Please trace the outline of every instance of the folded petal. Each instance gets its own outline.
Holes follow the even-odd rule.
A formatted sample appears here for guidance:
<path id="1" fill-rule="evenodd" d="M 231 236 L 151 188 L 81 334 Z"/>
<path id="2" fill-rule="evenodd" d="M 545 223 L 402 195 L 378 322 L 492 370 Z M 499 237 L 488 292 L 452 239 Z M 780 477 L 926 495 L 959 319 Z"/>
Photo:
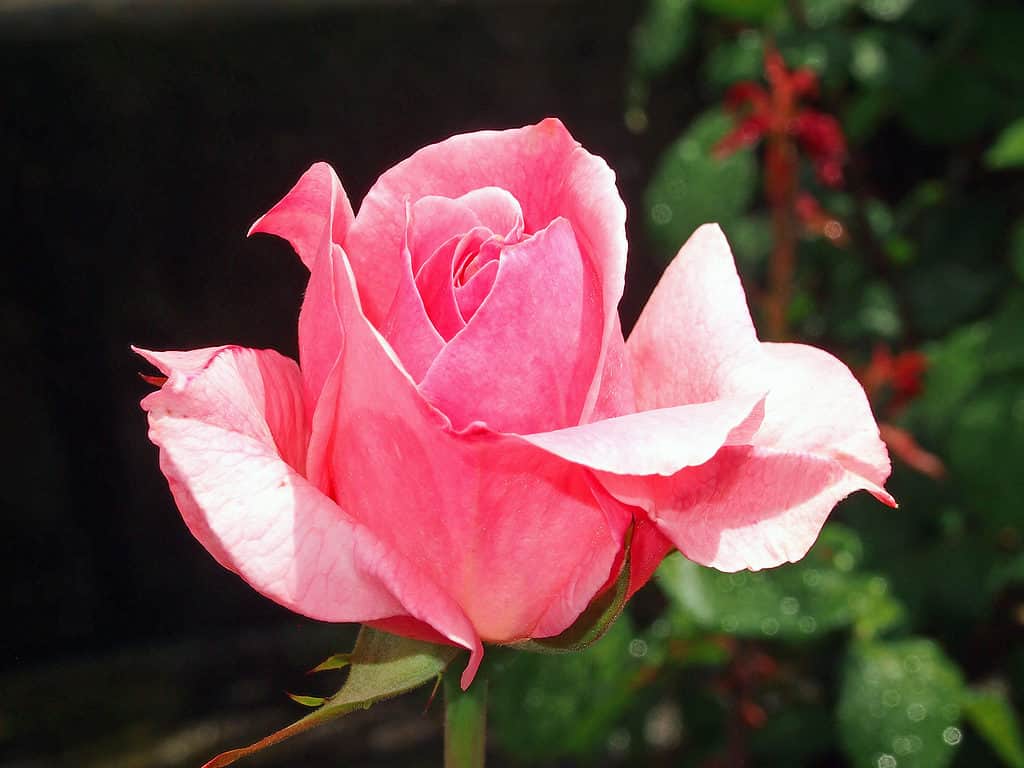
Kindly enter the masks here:
<path id="1" fill-rule="evenodd" d="M 889 456 L 863 389 L 849 369 L 839 360 L 823 350 L 806 345 L 763 343 L 760 347 L 763 358 L 760 376 L 770 390 L 766 403 L 765 419 L 751 441 L 752 445 L 793 453 L 805 453 L 833 460 L 859 479 L 859 488 L 866 489 L 884 503 L 895 507 L 895 502 L 882 486 L 892 470 Z"/>
<path id="2" fill-rule="evenodd" d="M 703 464 L 714 456 L 723 445 L 747 445 L 762 422 L 764 395 L 754 395 L 645 411 L 545 433 L 524 435 L 522 439 L 563 458 L 595 470 L 628 475 L 673 475 L 683 468 Z"/>
<path id="3" fill-rule="evenodd" d="M 424 571 L 456 600 L 484 640 L 503 642 L 531 637 L 541 627 L 555 635 L 572 623 L 606 581 L 622 547 L 629 515 L 610 516 L 595 503 L 587 471 L 523 442 L 477 428 L 462 433 L 454 431 L 446 417 L 425 401 L 360 309 L 352 278 L 340 252 L 335 274 L 338 308 L 346 339 L 338 364 L 329 378 L 314 420 L 330 424 L 329 458 L 332 495 L 346 511 Z"/>
<path id="4" fill-rule="evenodd" d="M 315 265 L 320 255 L 329 253 L 334 244 L 343 241 L 354 218 L 352 209 L 342 185 L 330 165 L 320 162 L 310 167 L 285 197 L 251 226 L 249 234 L 264 233 L 278 236 L 288 241 L 311 272 L 311 278 L 304 299 L 299 322 L 299 349 L 301 366 L 306 385 L 307 410 L 311 412 L 327 374 L 337 355 L 341 340 L 336 319 L 331 319 L 334 310 L 329 287 L 323 285 L 322 274 L 318 275 Z"/>
<path id="5" fill-rule="evenodd" d="M 482 224 L 496 234 L 513 241 L 517 240 L 523 235 L 524 219 L 520 204 L 511 193 L 498 187 L 489 186 L 475 189 L 458 198 L 458 202 L 464 205 L 474 212 Z"/>
<path id="6" fill-rule="evenodd" d="M 455 296 L 459 312 L 462 318 L 472 318 L 492 289 L 498 272 L 499 260 L 492 260 L 483 265 L 465 284 L 455 286 Z"/>
<path id="7" fill-rule="evenodd" d="M 407 558 L 401 557 L 306 480 L 285 454 L 295 450 L 296 437 L 306 438 L 301 379 L 295 363 L 273 352 L 231 346 L 191 353 L 139 352 L 170 376 L 162 388 L 142 401 L 149 414 L 151 440 L 160 448 L 161 466 L 188 527 L 216 559 L 266 596 L 297 612 L 326 621 L 370 621 L 405 615 L 430 623 L 449 641 L 480 654 L 479 640 L 460 608 Z"/>
<path id="8" fill-rule="evenodd" d="M 645 508 L 658 529 L 691 559 L 726 570 L 769 567 L 801 557 L 812 544 L 833 505 L 855 490 L 866 489 L 886 504 L 895 504 L 883 486 L 891 467 L 864 392 L 847 367 L 826 352 L 799 344 L 762 344 L 756 340 L 727 242 L 717 227 L 705 226 L 697 231 L 665 273 L 628 342 L 639 406 L 648 408 L 733 398 L 744 392 L 767 391 L 763 422 L 745 439 L 730 441 L 707 464 L 686 468 L 670 477 L 626 477 L 601 474 L 602 483 L 621 501 Z"/>
<path id="9" fill-rule="evenodd" d="M 543 231 L 503 251 L 493 288 L 470 322 L 438 355 L 420 385 L 420 391 L 460 429 L 477 420 L 497 431 L 519 433 L 541 432 L 578 423 L 600 354 L 602 323 L 599 280 L 579 251 L 570 222 L 558 218 Z"/>
<path id="10" fill-rule="evenodd" d="M 599 392 L 594 408 L 587 421 L 599 421 L 604 419 L 633 413 L 637 411 L 637 405 L 631 365 L 623 337 L 620 320 L 617 313 L 613 317 L 612 330 L 606 341 L 605 351 L 599 383 Z"/>
<path id="11" fill-rule="evenodd" d="M 342 244 L 354 219 L 352 207 L 338 177 L 331 166 L 324 162 L 318 162 L 310 167 L 286 196 L 251 226 L 248 234 L 263 233 L 276 235 L 289 241 L 306 266 L 311 269 L 317 256 L 329 241 Z"/>
<path id="12" fill-rule="evenodd" d="M 718 225 L 703 225 L 692 235 L 666 270 L 643 311 L 627 342 L 639 410 L 659 408 L 689 403 L 705 402 L 767 388 L 748 367 L 757 358 L 759 345 L 727 241 Z"/>
<path id="13" fill-rule="evenodd" d="M 537 232 L 558 216 L 566 217 L 573 224 L 581 246 L 600 275 L 606 317 L 609 322 L 622 293 L 626 257 L 625 208 L 615 188 L 614 174 L 603 160 L 584 151 L 557 119 L 547 119 L 538 124 L 507 131 L 488 131 L 459 135 L 422 149 L 381 176 L 365 198 L 344 246 L 356 275 L 366 314 L 376 324 L 383 319 L 396 289 L 394 262 L 399 258 L 404 226 L 404 204 L 432 194 L 456 199 L 486 186 L 506 190 L 521 206 L 526 233 Z"/>
<path id="14" fill-rule="evenodd" d="M 413 275 L 417 274 L 425 261 L 440 247 L 446 242 L 454 238 L 458 238 L 472 229 L 482 224 L 477 214 L 461 201 L 439 196 L 432 195 L 412 200 L 408 205 L 408 221 L 403 245 L 409 249 Z"/>
<path id="15" fill-rule="evenodd" d="M 715 458 L 703 465 L 682 470 L 674 476 L 649 478 L 602 475 L 601 480 L 617 499 L 645 508 L 652 523 L 690 560 L 726 571 L 768 568 L 801 559 L 816 539 L 831 509 L 847 495 L 865 486 L 863 479 L 847 471 L 836 461 L 808 454 L 782 452 L 751 446 L 724 447 Z"/>

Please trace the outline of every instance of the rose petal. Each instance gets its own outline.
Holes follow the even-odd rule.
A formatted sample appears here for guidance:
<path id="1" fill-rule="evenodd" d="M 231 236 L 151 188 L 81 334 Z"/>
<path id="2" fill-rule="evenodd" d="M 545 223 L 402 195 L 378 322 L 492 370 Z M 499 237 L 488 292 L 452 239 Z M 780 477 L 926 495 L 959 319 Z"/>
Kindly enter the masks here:
<path id="1" fill-rule="evenodd" d="M 604 475 L 599 476 L 611 493 L 625 503 L 645 507 L 652 522 L 687 558 L 726 571 L 768 568 L 801 559 L 811 547 L 832 508 L 849 494 L 866 486 L 863 479 L 845 470 L 838 462 L 808 454 L 782 452 L 751 446 L 726 447 L 707 464 L 682 470 L 675 476 L 647 478 Z"/>
<path id="2" fill-rule="evenodd" d="M 424 400 L 361 312 L 341 251 L 335 272 L 338 306 L 347 341 L 314 418 L 329 424 L 332 441 L 326 446 L 334 497 L 347 510 L 390 545 L 403 552 L 455 598 L 484 639 L 503 642 L 534 636 L 538 626 L 555 634 L 571 624 L 606 581 L 622 545 L 629 516 L 611 517 L 595 504 L 585 471 L 527 444 L 479 429 L 464 433 L 453 432 L 446 418 Z"/>
<path id="3" fill-rule="evenodd" d="M 454 281 L 454 272 L 463 260 L 471 257 L 492 234 L 488 228 L 477 226 L 457 239 L 453 238 L 440 247 L 422 266 L 416 276 L 416 285 L 428 316 L 442 338 L 448 341 L 464 328 L 466 324 L 457 304 Z"/>
<path id="4" fill-rule="evenodd" d="M 718 225 L 703 225 L 692 235 L 666 270 L 644 309 L 627 342 L 638 407 L 642 410 L 709 401 L 768 388 L 753 373 L 746 375 L 744 368 L 750 358 L 757 355 L 758 342 L 729 246 Z"/>
<path id="5" fill-rule="evenodd" d="M 414 200 L 408 207 L 408 220 L 404 241 L 410 252 L 413 275 L 417 275 L 423 264 L 441 245 L 454 238 L 459 238 L 467 232 L 482 225 L 478 215 L 467 205 L 460 201 L 434 195 L 430 195 Z"/>
<path id="6" fill-rule="evenodd" d="M 601 474 L 602 482 L 621 501 L 645 508 L 656 526 L 693 560 L 727 570 L 770 567 L 802 556 L 812 544 L 832 507 L 849 493 L 864 488 L 886 503 L 894 503 L 882 486 L 889 473 L 889 460 L 862 388 L 843 364 L 822 350 L 798 344 L 762 344 L 756 340 L 728 246 L 718 227 L 704 226 L 696 232 L 664 274 L 627 344 L 641 408 L 728 398 L 758 388 L 768 391 L 763 422 L 742 446 L 726 447 L 706 465 L 685 469 L 669 478 L 626 477 Z"/>
<path id="7" fill-rule="evenodd" d="M 630 475 L 673 475 L 683 468 L 702 464 L 712 458 L 723 445 L 747 445 L 763 420 L 763 394 L 651 410 L 540 434 L 524 435 L 522 439 L 563 458 L 595 470 Z"/>
<path id="8" fill-rule="evenodd" d="M 475 189 L 459 197 L 457 201 L 474 212 L 483 226 L 511 241 L 518 241 L 523 234 L 524 222 L 523 214 L 519 203 L 511 193 L 498 187 L 488 186 Z"/>
<path id="9" fill-rule="evenodd" d="M 589 421 L 596 421 L 637 412 L 637 404 L 633 381 L 631 364 L 622 334 L 619 316 L 614 314 L 612 331 L 606 342 L 599 394 L 593 411 L 590 415 Z"/>
<path id="10" fill-rule="evenodd" d="M 493 289 L 468 325 L 440 352 L 419 387 L 426 398 L 448 416 L 457 430 L 479 420 L 498 432 L 533 433 L 578 424 L 599 358 L 602 326 L 599 281 L 579 252 L 571 225 L 564 219 L 556 219 L 545 230 L 503 251 Z"/>
<path id="11" fill-rule="evenodd" d="M 317 256 L 325 246 L 325 237 L 328 242 L 343 243 L 354 218 L 352 207 L 338 177 L 331 166 L 324 162 L 318 162 L 310 167 L 286 196 L 251 226 L 248 234 L 265 233 L 279 236 L 289 241 L 306 266 L 311 269 Z"/>
<path id="12" fill-rule="evenodd" d="M 240 576 L 261 593 L 295 611 L 325 621 L 369 621 L 404 615 L 432 624 L 448 641 L 480 654 L 479 641 L 464 614 L 428 576 L 384 544 L 306 480 L 292 463 L 303 454 L 306 431 L 300 374 L 296 364 L 274 352 L 231 347 L 185 353 L 139 352 L 170 376 L 163 388 L 142 400 L 149 414 L 150 438 L 160 449 L 161 466 L 188 527 L 220 563 Z"/>
<path id="13" fill-rule="evenodd" d="M 663 534 L 643 514 L 636 514 L 630 553 L 630 576 L 626 598 L 628 600 L 649 581 L 667 554 L 675 548 L 674 543 Z"/>
<path id="14" fill-rule="evenodd" d="M 400 256 L 406 201 L 432 195 L 456 198 L 484 187 L 498 187 L 510 193 L 522 207 L 526 233 L 536 232 L 561 215 L 572 222 L 579 243 L 601 278 L 606 324 L 610 323 L 622 293 L 626 258 L 625 209 L 615 187 L 615 176 L 603 160 L 583 150 L 558 120 L 549 118 L 535 125 L 507 131 L 488 131 L 459 135 L 422 149 L 383 174 L 367 195 L 344 245 L 355 273 L 367 316 L 375 323 L 381 321 L 391 303 L 397 284 L 395 262 Z"/>
<path id="15" fill-rule="evenodd" d="M 455 296 L 459 312 L 462 318 L 472 318 L 492 289 L 498 272 L 499 260 L 492 260 L 487 263 L 476 272 L 466 284 L 455 287 Z"/>
<path id="16" fill-rule="evenodd" d="M 281 237 L 289 242 L 312 274 L 304 299 L 299 321 L 299 349 L 302 372 L 305 381 L 307 410 L 311 412 L 327 374 L 337 355 L 342 342 L 336 319 L 332 321 L 333 303 L 329 298 L 329 288 L 325 288 L 317 277 L 315 266 L 319 256 L 330 251 L 332 244 L 343 242 L 354 217 L 347 196 L 331 165 L 321 162 L 310 167 L 286 196 L 252 225 L 248 234 L 265 233 Z"/>

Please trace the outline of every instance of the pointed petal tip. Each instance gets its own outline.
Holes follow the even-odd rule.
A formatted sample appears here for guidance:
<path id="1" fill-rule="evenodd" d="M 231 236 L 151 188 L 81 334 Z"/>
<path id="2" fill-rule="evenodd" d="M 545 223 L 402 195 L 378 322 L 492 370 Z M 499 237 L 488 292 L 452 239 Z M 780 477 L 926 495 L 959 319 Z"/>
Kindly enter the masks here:
<path id="1" fill-rule="evenodd" d="M 899 509 L 899 504 L 892 495 L 883 489 L 871 490 L 869 492 L 880 502 L 893 509 Z"/>
<path id="2" fill-rule="evenodd" d="M 460 678 L 460 685 L 463 691 L 467 690 L 474 679 L 478 671 L 483 658 L 484 651 L 481 641 L 477 638 L 470 649 L 470 658 Z"/>

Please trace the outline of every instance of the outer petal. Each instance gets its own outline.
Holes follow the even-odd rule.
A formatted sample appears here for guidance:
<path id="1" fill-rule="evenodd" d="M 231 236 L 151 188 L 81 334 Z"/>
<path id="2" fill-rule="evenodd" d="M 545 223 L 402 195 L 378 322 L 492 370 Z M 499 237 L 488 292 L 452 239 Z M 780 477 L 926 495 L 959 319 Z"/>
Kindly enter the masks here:
<path id="1" fill-rule="evenodd" d="M 601 471 L 633 475 L 673 475 L 683 468 L 703 464 L 713 457 L 723 445 L 743 445 L 748 443 L 762 422 L 764 395 L 754 395 L 645 411 L 570 428 L 523 436 L 524 440 L 567 460 Z"/>
<path id="2" fill-rule="evenodd" d="M 619 317 L 617 313 L 613 317 L 612 332 L 607 339 L 599 392 L 593 413 L 589 416 L 589 421 L 595 421 L 636 412 L 637 405 L 630 360 L 625 346 Z"/>
<path id="3" fill-rule="evenodd" d="M 330 368 L 337 356 L 341 342 L 336 320 L 332 321 L 333 305 L 323 286 L 317 279 L 315 265 L 321 255 L 330 251 L 332 244 L 343 241 L 354 218 L 351 206 L 339 180 L 331 166 L 323 162 L 312 165 L 284 198 L 252 225 L 249 234 L 262 233 L 277 235 L 290 243 L 312 274 L 303 304 L 299 322 L 299 347 L 302 372 L 306 383 L 307 407 L 310 412 Z"/>
<path id="4" fill-rule="evenodd" d="M 644 507 L 657 529 L 691 560 L 726 571 L 769 568 L 802 558 L 815 540 L 831 509 L 847 495 L 865 486 L 864 480 L 844 470 L 838 462 L 813 455 L 743 446 L 725 448 L 708 464 L 687 469 L 670 478 L 601 477 L 611 492 L 623 502 Z"/>
<path id="5" fill-rule="evenodd" d="M 761 344 L 756 340 L 727 243 L 717 227 L 704 226 L 690 239 L 663 277 L 628 342 L 640 407 L 647 408 L 728 398 L 757 389 L 768 390 L 763 423 L 744 441 L 734 441 L 703 466 L 687 468 L 668 478 L 602 474 L 603 483 L 621 501 L 645 508 L 660 531 L 691 559 L 726 570 L 769 567 L 804 556 L 834 505 L 854 490 L 867 489 L 887 504 L 894 503 L 882 486 L 889 473 L 889 460 L 862 388 L 843 364 L 821 350 L 794 344 Z"/>
<path id="6" fill-rule="evenodd" d="M 638 406 L 641 410 L 716 400 L 738 394 L 766 390 L 767 386 L 748 365 L 755 365 L 759 345 L 729 247 L 718 225 L 704 225 L 693 234 L 667 269 L 640 316 L 627 342 Z"/>
<path id="7" fill-rule="evenodd" d="M 294 445 L 296 437 L 306 438 L 299 371 L 293 362 L 273 352 L 226 347 L 189 353 L 139 352 L 170 376 L 163 388 L 144 399 L 143 406 L 149 413 L 151 440 L 160 448 L 161 466 L 187 525 L 216 559 L 265 595 L 297 612 L 326 621 L 367 621 L 407 615 L 430 623 L 450 642 L 479 651 L 479 641 L 460 609 L 409 561 L 394 552 L 306 480 L 287 459 L 287 453 L 302 454 Z"/>
<path id="8" fill-rule="evenodd" d="M 324 446 L 336 499 L 384 541 L 404 554 L 456 599 L 484 640 L 504 642 L 529 637 L 540 631 L 556 634 L 572 623 L 606 581 L 621 549 L 629 516 L 607 514 L 593 500 L 586 471 L 527 444 L 480 429 L 457 434 L 444 416 L 424 400 L 361 312 L 347 265 L 340 258 L 335 269 L 336 296 L 346 338 L 343 353 L 327 384 L 314 420 L 330 423 L 331 442 Z"/>
<path id="9" fill-rule="evenodd" d="M 342 243 L 354 219 L 352 207 L 338 177 L 330 165 L 319 161 L 310 167 L 286 196 L 251 226 L 248 234 L 265 233 L 279 236 L 289 241 L 306 266 L 311 269 L 316 258 L 323 248 L 325 236 L 329 242 Z"/>
<path id="10" fill-rule="evenodd" d="M 459 430 L 476 421 L 482 421 L 495 430 L 513 433 L 539 432 L 579 423 L 600 353 L 602 324 L 599 281 L 579 251 L 570 222 L 558 218 L 539 234 L 503 250 L 493 288 L 468 325 L 439 354 L 419 386 L 425 397 L 447 415 Z"/>

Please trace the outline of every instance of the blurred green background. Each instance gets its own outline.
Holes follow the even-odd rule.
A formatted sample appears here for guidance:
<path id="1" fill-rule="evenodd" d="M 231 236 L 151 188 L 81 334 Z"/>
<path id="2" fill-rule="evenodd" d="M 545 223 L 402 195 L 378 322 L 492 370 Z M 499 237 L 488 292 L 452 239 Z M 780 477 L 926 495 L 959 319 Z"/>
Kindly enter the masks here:
<path id="1" fill-rule="evenodd" d="M 314 624 L 266 603 L 214 563 L 186 533 L 160 477 L 136 401 L 145 391 L 127 344 L 182 348 L 232 341 L 291 353 L 304 271 L 280 242 L 243 239 L 244 230 L 315 159 L 329 159 L 357 202 L 379 172 L 424 144 L 464 130 L 520 125 L 553 113 L 615 169 L 629 211 L 630 263 L 622 314 L 629 328 L 668 261 L 700 222 L 719 220 L 733 246 L 762 336 L 806 340 L 836 353 L 863 379 L 893 455 L 893 511 L 861 495 L 842 503 L 806 560 L 768 572 L 723 575 L 672 556 L 605 638 L 578 656 L 492 653 L 490 764 L 498 766 L 845 766 L 870 768 L 1024 766 L 1020 720 L 1024 675 L 1024 5 L 1008 0 L 641 0 L 601 6 L 571 2 L 347 2 L 330 3 L 12 2 L 0 4 L 5 274 L 0 309 L 8 362 L 2 384 L 14 444 L 3 495 L 6 629 L 0 641 L 0 766 L 193 766 L 301 715 L 282 691 L 324 693 L 337 685 L 301 674 L 332 652 L 350 648 L 355 629 Z M 251 760 L 252 765 L 436 765 L 440 755 L 438 708 L 424 691 L 351 717 Z M 793 121 L 809 113 L 838 119 L 842 178 L 826 184 L 815 171 L 815 144 Z M 731 152 L 721 145 L 757 106 L 729 96 L 739 82 L 759 85 L 767 129 Z M 818 84 L 786 107 L 764 68 L 772 51 Z M 788 152 L 787 193 L 766 156 Z"/>

